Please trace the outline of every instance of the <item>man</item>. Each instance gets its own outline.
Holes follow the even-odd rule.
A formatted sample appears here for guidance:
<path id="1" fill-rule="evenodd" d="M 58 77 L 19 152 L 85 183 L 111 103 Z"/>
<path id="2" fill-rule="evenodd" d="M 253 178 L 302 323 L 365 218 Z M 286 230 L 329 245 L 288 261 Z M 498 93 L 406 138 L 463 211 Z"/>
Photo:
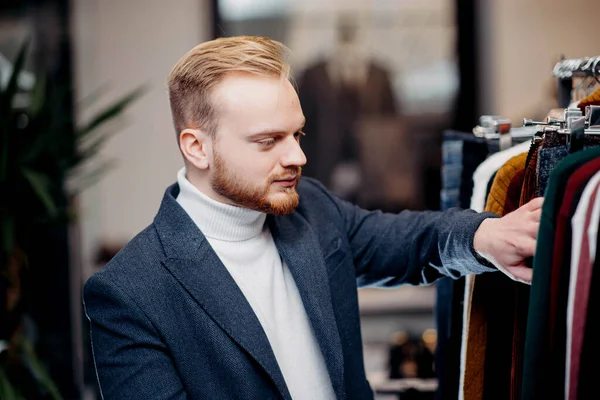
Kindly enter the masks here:
<path id="1" fill-rule="evenodd" d="M 533 254 L 541 206 L 539 199 L 498 220 L 471 211 L 431 212 L 405 212 L 395 215 L 365 211 L 334 197 L 317 181 L 299 178 L 306 160 L 299 143 L 305 121 L 296 93 L 289 80 L 289 65 L 285 62 L 286 49 L 280 43 L 259 37 L 233 37 L 206 42 L 189 51 L 173 68 L 168 83 L 172 115 L 185 168 L 178 172 L 177 184 L 168 188 L 154 222 L 130 242 L 108 265 L 85 284 L 84 301 L 91 327 L 92 347 L 103 399 L 367 399 L 373 396 L 364 372 L 356 285 L 390 287 L 402 284 L 427 284 L 442 276 L 455 276 L 496 270 L 482 255 L 521 279 L 532 279 L 524 260 Z"/>

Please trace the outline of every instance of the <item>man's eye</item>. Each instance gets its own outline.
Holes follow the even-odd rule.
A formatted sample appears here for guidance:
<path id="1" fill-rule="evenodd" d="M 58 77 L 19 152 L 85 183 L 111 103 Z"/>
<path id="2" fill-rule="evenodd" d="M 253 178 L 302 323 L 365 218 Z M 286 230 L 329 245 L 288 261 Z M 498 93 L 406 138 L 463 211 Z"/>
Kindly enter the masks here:
<path id="1" fill-rule="evenodd" d="M 259 141 L 258 143 L 261 147 L 268 148 L 274 145 L 275 143 L 275 139 L 266 139 L 268 140 Z"/>
<path id="2" fill-rule="evenodd" d="M 299 131 L 294 134 L 295 139 L 299 141 L 301 136 L 305 136 L 306 135 L 303 131 Z"/>

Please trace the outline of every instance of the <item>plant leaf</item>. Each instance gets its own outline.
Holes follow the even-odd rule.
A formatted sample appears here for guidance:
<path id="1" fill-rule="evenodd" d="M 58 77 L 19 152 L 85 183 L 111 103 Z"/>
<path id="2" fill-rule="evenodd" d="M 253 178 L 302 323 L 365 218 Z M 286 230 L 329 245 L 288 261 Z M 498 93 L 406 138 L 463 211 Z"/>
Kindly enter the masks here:
<path id="1" fill-rule="evenodd" d="M 33 346 L 27 340 L 23 339 L 22 343 L 22 347 L 27 357 L 28 363 L 32 371 L 39 380 L 42 385 L 48 392 L 54 400 L 63 400 L 63 399 L 54 383 L 43 365 L 36 355 Z"/>
<path id="2" fill-rule="evenodd" d="M 2 94 L 3 108 L 6 107 L 10 110 L 14 96 L 18 91 L 18 79 L 23 68 L 27 51 L 29 46 L 30 41 L 28 38 L 23 44 L 20 49 L 13 63 L 13 70 L 6 87 Z"/>
<path id="3" fill-rule="evenodd" d="M 145 86 L 142 86 L 129 93 L 99 113 L 84 127 L 77 132 L 77 136 L 81 138 L 87 135 L 91 132 L 108 121 L 121 114 L 129 105 L 131 103 L 138 98 L 147 90 Z"/>
<path id="4" fill-rule="evenodd" d="M 0 367 L 0 399 L 13 400 L 25 400 L 25 398 L 19 394 L 19 393 L 9 380 L 4 370 L 4 368 Z"/>
<path id="5" fill-rule="evenodd" d="M 92 170 L 83 174 L 75 180 L 73 190 L 76 194 L 77 193 L 81 192 L 97 183 L 101 178 L 104 175 L 115 167 L 115 162 L 107 161 L 96 167 Z"/>
<path id="6" fill-rule="evenodd" d="M 29 46 L 29 40 L 26 40 L 21 47 L 17 56 L 13 64 L 13 70 L 6 87 L 3 91 L 0 89 L 0 119 L 4 120 L 2 132 L 0 162 L 0 181 L 4 181 L 6 177 L 8 160 L 9 142 L 10 129 L 7 129 L 7 122 L 12 116 L 12 106 L 14 97 L 18 91 L 18 79 L 23 67 L 27 50 Z"/>
<path id="7" fill-rule="evenodd" d="M 76 107 L 79 113 L 89 107 L 99 99 L 102 95 L 108 91 L 109 87 L 107 84 L 103 86 L 98 88 L 94 90 L 88 95 L 76 103 Z"/>
<path id="8" fill-rule="evenodd" d="M 46 83 L 48 78 L 45 76 L 36 77 L 36 82 L 32 93 L 30 107 L 30 118 L 36 118 L 44 106 L 45 101 L 47 101 L 46 96 Z"/>
<path id="9" fill-rule="evenodd" d="M 49 190 L 50 183 L 47 176 L 35 171 L 23 167 L 22 172 L 23 176 L 25 177 L 40 200 L 45 207 L 48 213 L 51 218 L 58 216 L 58 210 L 53 199 Z"/>
<path id="10" fill-rule="evenodd" d="M 6 127 L 7 123 L 5 121 L 0 128 L 0 133 L 2 136 L 1 140 L 1 144 L 0 151 L 1 149 L 0 158 L 0 182 L 2 182 L 6 179 L 8 160 L 9 135 L 10 133 L 9 129 Z M 10 118 L 10 115 L 6 115 L 0 111 L 0 119 L 6 119 Z"/>
<path id="11" fill-rule="evenodd" d="M 109 131 L 103 132 L 102 136 L 86 141 L 88 143 L 80 144 L 80 148 L 78 158 L 79 163 L 84 162 L 92 158 L 99 153 L 102 148 L 107 141 L 118 133 L 116 130 Z"/>

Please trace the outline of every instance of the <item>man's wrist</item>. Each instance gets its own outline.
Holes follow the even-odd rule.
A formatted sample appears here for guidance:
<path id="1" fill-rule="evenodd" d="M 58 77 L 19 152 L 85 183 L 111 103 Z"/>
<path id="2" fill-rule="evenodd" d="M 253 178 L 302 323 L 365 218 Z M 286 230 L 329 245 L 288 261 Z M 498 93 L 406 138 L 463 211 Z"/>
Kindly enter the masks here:
<path id="1" fill-rule="evenodd" d="M 488 253 L 490 248 L 489 240 L 490 234 L 489 236 L 490 229 L 491 231 L 490 223 L 494 223 L 492 218 L 485 218 L 481 223 L 477 229 L 474 234 L 473 243 L 473 248 L 476 254 L 480 255 Z"/>
<path id="2" fill-rule="evenodd" d="M 491 244 L 489 240 L 492 236 L 491 234 L 492 230 L 491 226 L 496 218 L 491 217 L 482 221 L 478 228 L 475 232 L 473 240 L 473 246 L 472 250 L 475 258 L 479 263 L 487 267 L 490 267 L 496 269 L 496 266 L 485 256 L 490 254 Z"/>
<path id="3" fill-rule="evenodd" d="M 482 265 L 491 268 L 497 269 L 496 265 L 490 261 L 483 255 L 478 252 L 474 249 L 473 248 L 473 253 L 476 260 Z"/>

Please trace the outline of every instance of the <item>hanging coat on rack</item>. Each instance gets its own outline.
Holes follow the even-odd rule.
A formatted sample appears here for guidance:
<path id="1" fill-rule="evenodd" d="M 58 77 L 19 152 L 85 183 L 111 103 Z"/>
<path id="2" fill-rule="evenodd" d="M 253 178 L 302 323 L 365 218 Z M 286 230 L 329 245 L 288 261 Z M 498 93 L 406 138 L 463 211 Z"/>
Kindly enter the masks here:
<path id="1" fill-rule="evenodd" d="M 558 215 L 569 177 L 579 168 L 586 163 L 600 156 L 600 148 L 592 148 L 572 155 L 556 166 L 548 182 L 541 218 L 533 267 L 533 277 L 527 325 L 525 345 L 525 354 L 523 368 L 523 385 L 521 395 L 521 399 L 545 399 L 552 398 L 558 393 L 563 393 L 564 378 L 562 383 L 553 380 L 551 361 L 554 350 L 551 346 L 549 333 L 551 329 L 550 322 L 552 269 L 555 238 Z"/>
<path id="2" fill-rule="evenodd" d="M 458 398 L 467 400 L 483 398 L 483 370 L 476 367 L 467 372 L 467 368 L 477 365 L 485 365 L 485 344 L 486 336 L 479 336 L 485 331 L 475 328 L 482 319 L 475 317 L 471 326 L 471 315 L 482 316 L 486 313 L 483 309 L 472 309 L 473 306 L 477 307 L 478 302 L 472 300 L 473 290 L 474 276 L 467 276 L 464 293 L 463 326 L 459 391 Z M 470 208 L 482 213 L 486 204 L 489 183 L 500 168 L 511 158 L 527 152 L 531 146 L 527 141 L 511 148 L 492 155 L 479 166 L 473 175 L 474 185 Z M 478 361 L 473 361 L 474 356 Z M 483 346 L 478 345 L 483 342 Z M 468 375 L 471 373 L 476 375 Z"/>
<path id="3" fill-rule="evenodd" d="M 396 114 L 397 108 L 388 72 L 374 63 L 368 63 L 366 82 L 350 83 L 334 80 L 329 71 L 329 61 L 321 61 L 306 69 L 299 79 L 299 97 L 306 119 L 304 130 L 308 133 L 301 143 L 308 161 L 303 170 L 304 175 L 316 178 L 326 186 L 331 187 L 334 168 L 341 162 L 358 159 L 358 142 L 355 136 L 355 125 L 362 116 L 392 116 Z"/>
<path id="4" fill-rule="evenodd" d="M 567 308 L 565 378 L 565 399 L 574 400 L 578 398 L 577 393 L 581 351 L 586 320 L 586 314 L 589 297 L 589 291 L 592 274 L 593 260 L 595 256 L 595 245 L 600 213 L 600 199 L 597 195 L 600 182 L 600 159 L 595 159 L 584 165 L 577 173 L 586 168 L 593 169 L 594 174 L 586 185 L 571 221 L 571 225 L 573 241 L 571 247 L 571 268 L 570 272 Z M 569 183 L 576 177 L 572 177 Z"/>
<path id="5" fill-rule="evenodd" d="M 466 350 L 464 400 L 475 400 L 496 398 L 511 399 L 516 398 L 511 393 L 512 386 L 511 379 L 514 370 L 513 360 L 519 359 L 522 353 L 520 341 L 513 339 L 519 335 L 517 316 L 519 287 L 525 285 L 516 282 L 503 275 L 495 274 L 475 276 L 472 281 L 471 308 L 468 329 L 468 340 Z M 495 177 L 488 196 L 485 211 L 495 212 L 498 216 L 503 216 L 518 208 L 528 153 L 522 153 L 508 160 L 498 171 Z M 505 207 L 507 203 L 513 206 Z"/>

